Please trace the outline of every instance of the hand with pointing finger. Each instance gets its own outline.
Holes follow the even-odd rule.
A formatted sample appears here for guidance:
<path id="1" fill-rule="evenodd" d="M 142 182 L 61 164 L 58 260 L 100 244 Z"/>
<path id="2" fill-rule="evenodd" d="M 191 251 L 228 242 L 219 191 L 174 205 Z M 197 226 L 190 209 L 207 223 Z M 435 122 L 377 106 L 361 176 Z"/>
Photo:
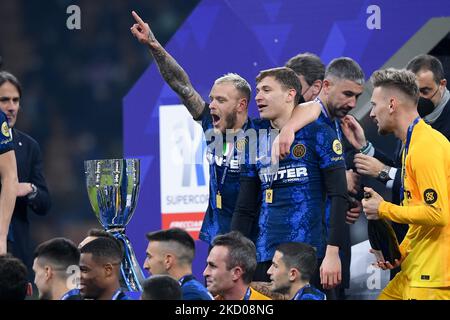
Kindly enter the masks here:
<path id="1" fill-rule="evenodd" d="M 130 29 L 132 34 L 137 38 L 140 43 L 150 45 L 150 46 L 155 45 L 159 45 L 159 44 L 152 32 L 148 24 L 143 21 L 138 14 L 134 11 L 132 11 L 132 15 L 136 22 Z"/>

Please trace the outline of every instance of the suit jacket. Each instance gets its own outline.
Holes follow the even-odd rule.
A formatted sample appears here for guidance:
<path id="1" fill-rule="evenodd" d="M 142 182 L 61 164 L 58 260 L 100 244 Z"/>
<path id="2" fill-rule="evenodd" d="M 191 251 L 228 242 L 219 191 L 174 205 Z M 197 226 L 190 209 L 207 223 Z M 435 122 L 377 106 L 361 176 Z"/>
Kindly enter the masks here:
<path id="1" fill-rule="evenodd" d="M 51 206 L 51 201 L 49 193 L 43 173 L 42 157 L 39 145 L 35 140 L 28 135 L 16 129 L 12 129 L 13 142 L 17 164 L 18 176 L 19 183 L 24 182 L 33 183 L 37 188 L 37 194 L 32 200 L 27 197 L 17 197 L 8 236 L 8 251 L 25 263 L 30 271 L 32 264 L 32 249 L 30 244 L 28 208 L 31 208 L 33 212 L 39 215 L 43 215 L 47 214 Z"/>

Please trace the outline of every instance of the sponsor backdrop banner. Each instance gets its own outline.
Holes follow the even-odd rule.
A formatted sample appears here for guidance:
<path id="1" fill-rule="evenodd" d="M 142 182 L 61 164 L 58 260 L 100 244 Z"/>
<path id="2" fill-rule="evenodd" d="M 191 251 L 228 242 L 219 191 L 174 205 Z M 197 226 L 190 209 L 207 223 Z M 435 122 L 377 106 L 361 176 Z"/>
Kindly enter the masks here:
<path id="1" fill-rule="evenodd" d="M 159 111 L 160 155 L 160 193 L 162 228 L 180 227 L 186 230 L 197 240 L 205 212 L 207 208 L 209 195 L 209 170 L 204 151 L 206 146 L 201 125 L 196 123 L 183 105 L 172 105 L 168 106 L 160 106 Z"/>

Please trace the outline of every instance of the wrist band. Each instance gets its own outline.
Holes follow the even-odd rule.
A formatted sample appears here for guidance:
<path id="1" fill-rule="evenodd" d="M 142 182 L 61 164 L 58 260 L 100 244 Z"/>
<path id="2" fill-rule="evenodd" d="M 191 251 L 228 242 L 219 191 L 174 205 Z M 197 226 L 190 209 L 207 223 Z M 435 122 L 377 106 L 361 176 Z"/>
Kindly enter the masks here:
<path id="1" fill-rule="evenodd" d="M 369 140 L 366 145 L 360 149 L 360 152 L 366 155 L 367 155 L 372 147 L 372 144 Z"/>

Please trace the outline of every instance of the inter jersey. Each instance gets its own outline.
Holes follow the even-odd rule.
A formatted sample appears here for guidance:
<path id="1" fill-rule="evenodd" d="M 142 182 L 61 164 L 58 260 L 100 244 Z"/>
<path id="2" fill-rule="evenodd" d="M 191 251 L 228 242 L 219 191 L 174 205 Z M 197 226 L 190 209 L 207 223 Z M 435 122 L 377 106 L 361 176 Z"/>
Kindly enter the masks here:
<path id="1" fill-rule="evenodd" d="M 336 133 L 327 124 L 317 121 L 306 126 L 301 130 L 297 132 L 288 157 L 280 162 L 277 169 L 270 165 L 271 130 L 270 121 L 264 120 L 254 120 L 260 136 L 263 128 L 267 131 L 267 139 L 259 139 L 258 153 L 253 164 L 247 162 L 241 166 L 241 175 L 248 177 L 258 177 L 261 181 L 262 198 L 258 226 L 258 235 L 256 240 L 257 258 L 258 262 L 271 260 L 278 245 L 287 242 L 305 242 L 316 248 L 318 258 L 324 258 L 327 241 L 325 223 L 325 207 L 326 193 L 323 174 L 326 169 L 345 167 L 342 151 L 342 146 L 337 137 Z M 268 150 L 268 154 L 264 155 L 264 150 Z"/>
<path id="2" fill-rule="evenodd" d="M 9 151 L 13 149 L 12 137 L 10 129 L 8 123 L 7 118 L 4 113 L 0 111 L 0 124 L 1 128 L 0 139 L 0 154 L 2 154 Z"/>
<path id="3" fill-rule="evenodd" d="M 239 180 L 240 173 L 239 152 L 240 145 L 237 143 L 227 143 L 225 134 L 223 137 L 223 146 L 222 154 L 217 154 L 217 151 L 210 147 L 213 145 L 214 139 L 207 141 L 208 146 L 207 151 L 207 157 L 209 164 L 210 181 L 209 184 L 209 200 L 199 237 L 202 240 L 211 244 L 215 236 L 230 232 L 231 221 L 237 200 L 240 185 Z M 201 123 L 204 132 L 214 129 L 210 112 L 209 107 L 205 106 L 204 112 L 201 116 Z M 249 118 L 243 128 L 243 131 L 253 126 L 252 122 Z"/>

